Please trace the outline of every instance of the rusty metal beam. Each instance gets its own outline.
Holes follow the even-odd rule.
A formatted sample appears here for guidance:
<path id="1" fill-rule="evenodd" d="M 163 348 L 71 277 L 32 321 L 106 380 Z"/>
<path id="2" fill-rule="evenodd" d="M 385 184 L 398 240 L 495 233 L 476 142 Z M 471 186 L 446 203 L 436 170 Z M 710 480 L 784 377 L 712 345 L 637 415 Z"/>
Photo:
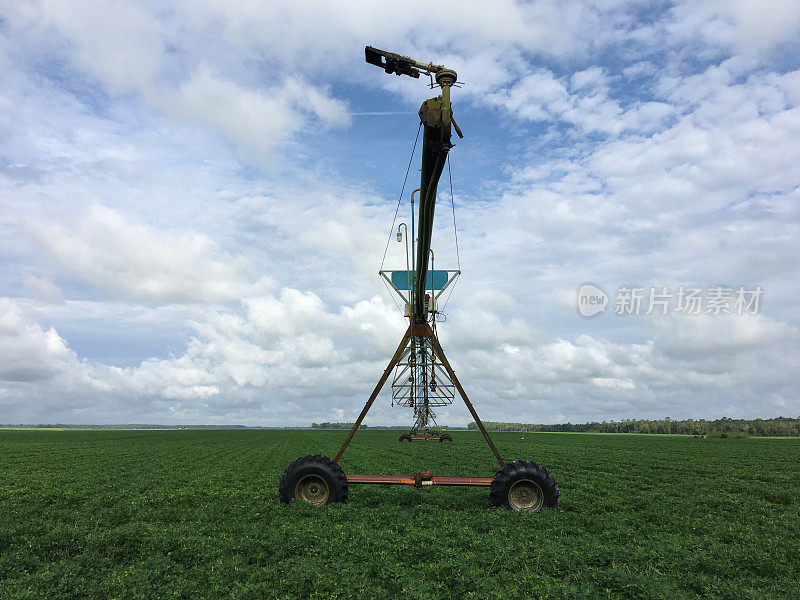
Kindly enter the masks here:
<path id="1" fill-rule="evenodd" d="M 347 475 L 347 480 L 348 484 L 398 484 L 415 486 L 415 478 L 412 476 L 386 475 Z"/>
<path id="2" fill-rule="evenodd" d="M 412 335 L 412 328 L 409 326 L 400 343 L 395 353 L 361 412 L 336 456 L 333 460 L 338 463 L 340 459 L 380 391 L 394 368 L 401 358 L 402 354 Z"/>
<path id="3" fill-rule="evenodd" d="M 493 477 L 470 477 L 448 476 L 434 476 L 432 479 L 434 485 L 466 486 L 490 486 L 494 479 Z"/>
<path id="4" fill-rule="evenodd" d="M 418 487 L 428 485 L 469 486 L 490 486 L 494 478 L 488 477 L 435 476 L 421 481 L 416 476 L 386 475 L 347 475 L 348 484 L 361 484 L 406 485 Z"/>

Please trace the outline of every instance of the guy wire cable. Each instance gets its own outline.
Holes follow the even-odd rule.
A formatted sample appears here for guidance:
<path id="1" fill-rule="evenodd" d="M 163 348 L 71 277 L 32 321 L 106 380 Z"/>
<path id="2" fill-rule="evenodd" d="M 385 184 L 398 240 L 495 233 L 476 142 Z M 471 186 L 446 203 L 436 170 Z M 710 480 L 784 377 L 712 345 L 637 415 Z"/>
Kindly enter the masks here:
<path id="1" fill-rule="evenodd" d="M 380 267 L 381 271 L 383 268 L 388 249 L 394 230 L 394 226 L 399 210 L 400 204 L 402 199 L 408 176 L 413 159 L 420 132 L 422 126 L 422 122 L 420 122 L 411 154 L 401 190 L 392 224 L 387 241 L 382 261 Z M 412 231 L 412 237 L 414 234 Z"/>

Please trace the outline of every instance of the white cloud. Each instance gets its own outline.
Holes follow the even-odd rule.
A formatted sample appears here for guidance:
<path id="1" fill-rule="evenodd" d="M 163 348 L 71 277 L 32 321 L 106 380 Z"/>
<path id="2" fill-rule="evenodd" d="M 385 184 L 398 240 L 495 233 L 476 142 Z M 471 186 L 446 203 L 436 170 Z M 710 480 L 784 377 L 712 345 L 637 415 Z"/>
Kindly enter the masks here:
<path id="1" fill-rule="evenodd" d="M 177 118 L 197 122 L 216 130 L 247 149 L 251 155 L 259 157 L 268 164 L 275 149 L 291 140 L 297 131 L 310 125 L 308 115 L 314 117 L 323 126 L 343 126 L 350 123 L 344 103 L 315 88 L 307 82 L 288 77 L 281 85 L 265 90 L 254 90 L 245 88 L 212 72 L 206 67 L 202 67 L 183 83 L 177 93 L 165 93 L 158 104 L 168 110 Z"/>
<path id="2" fill-rule="evenodd" d="M 118 2 L 111 5 L 95 0 L 83 0 L 68 5 L 47 0 L 10 11 L 11 21 L 29 29 L 44 25 L 50 28 L 47 32 L 62 36 L 73 52 L 67 52 L 76 66 L 97 78 L 114 94 L 137 93 L 149 104 L 178 118 L 217 132 L 243 147 L 247 155 L 263 165 L 271 164 L 275 149 L 291 140 L 293 133 L 305 127 L 342 127 L 350 123 L 344 102 L 331 97 L 327 91 L 295 76 L 285 76 L 265 87 L 238 83 L 209 66 L 204 57 L 190 57 L 174 50 L 168 21 L 132 2 Z"/>
<path id="3" fill-rule="evenodd" d="M 658 130 L 675 112 L 671 105 L 661 102 L 634 102 L 624 107 L 618 101 L 610 99 L 606 87 L 607 77 L 598 67 L 573 74 L 571 78 L 557 77 L 549 70 L 540 69 L 523 77 L 511 86 L 500 89 L 486 98 L 488 103 L 500 106 L 521 118 L 536 121 L 561 122 L 575 126 L 582 133 L 597 133 L 618 135 L 624 132 L 647 133 Z"/>
<path id="4" fill-rule="evenodd" d="M 79 360 L 55 330 L 44 331 L 13 302 L 3 301 L 3 347 L 15 360 L 5 357 L 2 378 L 8 382 L 24 381 L 58 387 L 71 398 L 126 398 L 127 408 L 116 408 L 114 415 L 140 422 L 136 410 L 150 410 L 168 420 L 230 415 L 265 423 L 303 423 L 298 414 L 316 420 L 328 418 L 325 406 L 332 398 L 349 407 L 345 413 L 356 412 L 402 332 L 403 322 L 379 297 L 330 313 L 315 295 L 285 288 L 279 295 L 248 301 L 241 312 L 205 310 L 186 313 L 196 333 L 181 356 L 146 360 L 136 367 L 117 368 Z M 763 402 L 768 395 L 775 406 L 797 407 L 799 391 L 791 376 L 800 366 L 796 349 L 800 334 L 796 328 L 764 317 L 677 317 L 648 319 L 654 339 L 643 344 L 622 344 L 585 335 L 569 340 L 546 341 L 528 331 L 525 322 L 512 320 L 505 329 L 495 314 L 485 308 L 471 312 L 453 313 L 442 343 L 482 414 L 494 419 L 530 419 L 527 406 L 537 406 L 538 421 L 557 419 L 554 407 L 578 420 L 597 418 L 597 412 L 620 419 L 635 410 L 637 415 L 712 416 L 728 412 L 729 397 L 736 395 L 739 414 L 759 414 L 771 408 Z M 443 412 L 443 417 L 464 423 L 469 417 L 459 403 Z M 720 398 L 696 407 L 693 396 L 713 389 Z M 402 419 L 402 414 L 391 413 L 381 404 L 375 413 L 386 419 Z M 258 390 L 268 390 L 274 399 L 259 398 Z M 31 407 L 32 420 L 44 418 Z M 484 337 L 461 342 L 477 333 Z M 283 411 L 291 405 L 301 412 Z"/>
<path id="5" fill-rule="evenodd" d="M 760 53 L 781 42 L 795 37 L 800 30 L 800 9 L 797 4 L 791 0 L 766 0 L 756 4 L 745 0 L 719 0 L 699 5 L 688 1 L 680 3 L 675 11 L 678 18 L 676 29 L 700 33 L 712 42 L 732 44 L 738 50 L 750 53 Z"/>
<path id="6" fill-rule="evenodd" d="M 667 321 L 656 320 L 653 324 L 663 340 L 659 347 L 659 351 L 673 359 L 690 362 L 705 358 L 710 358 L 716 361 L 729 359 L 742 354 L 746 355 L 758 350 L 768 350 L 774 347 L 783 347 L 788 349 L 800 342 L 800 332 L 794 327 L 785 323 L 777 322 L 761 315 L 739 316 L 718 316 L 700 315 L 695 318 L 674 318 Z"/>
<path id="7" fill-rule="evenodd" d="M 6 298 L 0 298 L 0 380 L 15 382 L 32 382 L 49 379 L 68 368 L 77 364 L 77 358 L 54 328 L 45 329 L 25 316 L 17 304 Z"/>
<path id="8" fill-rule="evenodd" d="M 740 38 L 740 42 L 745 48 L 759 50 L 767 48 L 773 44 L 792 38 L 800 32 L 800 8 L 797 3 L 790 0 L 769 0 L 755 5 L 745 0 L 731 0 L 730 5 L 737 22 Z"/>
<path id="9" fill-rule="evenodd" d="M 56 284 L 45 278 L 30 274 L 24 276 L 24 285 L 30 292 L 35 299 L 52 304 L 64 304 L 63 294 Z"/>
<path id="10" fill-rule="evenodd" d="M 237 300 L 262 293 L 272 286 L 268 277 L 256 277 L 251 265 L 243 257 L 233 257 L 222 251 L 205 235 L 192 232 L 162 231 L 127 220 L 119 213 L 99 205 L 95 205 L 71 228 L 53 223 L 29 221 L 30 231 L 61 265 L 113 297 L 130 297 L 149 302 L 221 302 Z"/>
<path id="11" fill-rule="evenodd" d="M 162 45 L 163 27 L 144 8 L 133 3 L 124 1 L 109 4 L 90 0 L 79 0 L 67 4 L 53 0 L 45 0 L 28 6 L 21 10 L 30 23 L 39 20 L 65 33 L 73 46 L 77 62 L 89 71 L 100 77 L 110 85 L 114 91 L 148 88 L 159 74 L 162 67 L 163 54 Z"/>

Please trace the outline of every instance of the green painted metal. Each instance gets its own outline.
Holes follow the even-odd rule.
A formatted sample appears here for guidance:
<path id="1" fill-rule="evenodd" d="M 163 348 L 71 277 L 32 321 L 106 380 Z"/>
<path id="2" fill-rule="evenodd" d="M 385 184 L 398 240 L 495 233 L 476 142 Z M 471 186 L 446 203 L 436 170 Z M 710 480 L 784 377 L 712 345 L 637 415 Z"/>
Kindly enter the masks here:
<path id="1" fill-rule="evenodd" d="M 421 281 L 426 281 L 430 256 L 431 240 L 434 217 L 437 186 L 446 163 L 448 153 L 451 147 L 451 126 L 455 127 L 457 134 L 461 137 L 461 132 L 453 118 L 450 97 L 450 88 L 458 82 L 456 72 L 443 66 L 414 60 L 408 57 L 367 46 L 365 50 L 365 57 L 367 62 L 382 68 L 389 74 L 406 75 L 417 78 L 423 73 L 433 76 L 443 92 L 439 96 L 426 100 L 418 113 L 424 129 L 422 150 L 419 213 L 416 236 L 415 272 L 419 273 Z M 427 310 L 424 300 L 424 294 L 413 294 L 412 319 L 415 324 L 427 323 Z"/>
<path id="2" fill-rule="evenodd" d="M 417 229 L 417 251 L 415 259 L 416 272 L 420 274 L 420 281 L 426 281 L 429 261 L 436 197 L 438 183 L 447 159 L 447 154 L 452 146 L 450 142 L 451 131 L 449 103 L 440 96 L 425 101 L 420 110 L 420 118 L 424 127 L 420 190 L 419 215 Z M 415 294 L 412 310 L 413 320 L 418 323 L 425 322 L 426 309 L 423 294 Z"/>
<path id="3" fill-rule="evenodd" d="M 449 272 L 442 270 L 429 270 L 426 277 L 426 283 L 423 289 L 429 289 L 440 290 L 446 285 L 449 279 Z M 403 270 L 401 271 L 393 271 L 391 274 L 391 283 L 399 290 L 409 290 L 409 281 L 413 282 L 415 272 L 411 271 L 411 277 L 408 276 L 408 271 Z"/>

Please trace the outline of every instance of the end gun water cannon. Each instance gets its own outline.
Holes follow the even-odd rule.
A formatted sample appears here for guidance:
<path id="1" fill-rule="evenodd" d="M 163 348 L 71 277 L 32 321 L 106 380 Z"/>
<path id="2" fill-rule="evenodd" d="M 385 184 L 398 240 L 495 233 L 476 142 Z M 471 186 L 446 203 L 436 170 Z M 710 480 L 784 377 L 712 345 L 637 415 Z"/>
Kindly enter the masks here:
<path id="1" fill-rule="evenodd" d="M 456 72 L 441 65 L 437 65 L 416 60 L 409 57 L 366 46 L 365 51 L 366 62 L 384 69 L 387 74 L 406 75 L 418 79 L 422 73 L 432 76 L 443 91 L 443 97 L 446 97 L 446 102 L 449 110 L 449 88 L 453 86 L 458 87 L 457 76 Z M 452 118 L 452 110 L 444 118 L 451 121 L 459 138 L 464 138 L 461 130 Z"/>
<path id="2" fill-rule="evenodd" d="M 370 46 L 365 46 L 365 62 L 381 67 L 389 74 L 404 75 L 408 75 L 414 78 L 419 78 L 421 72 L 428 74 L 436 74 L 442 71 L 448 71 L 444 66 L 431 63 L 425 63 L 412 59 L 409 57 L 377 49 Z M 455 73 L 451 72 L 455 78 Z"/>

